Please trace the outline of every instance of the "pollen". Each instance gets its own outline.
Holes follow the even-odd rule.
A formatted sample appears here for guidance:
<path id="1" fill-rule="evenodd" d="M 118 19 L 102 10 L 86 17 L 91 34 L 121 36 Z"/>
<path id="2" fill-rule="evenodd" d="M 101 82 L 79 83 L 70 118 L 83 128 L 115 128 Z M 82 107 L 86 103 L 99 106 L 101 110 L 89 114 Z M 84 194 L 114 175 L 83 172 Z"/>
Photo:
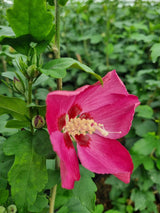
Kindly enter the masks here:
<path id="1" fill-rule="evenodd" d="M 103 124 L 99 124 L 97 123 L 92 119 L 83 119 L 79 118 L 75 117 L 77 118 L 72 118 L 67 122 L 65 128 L 64 126 L 64 131 L 69 133 L 70 136 L 75 137 L 73 136 L 82 134 L 84 135 L 89 134 L 93 134 L 97 129 L 102 135 L 107 136 L 108 134 L 108 133 L 104 128 Z"/>

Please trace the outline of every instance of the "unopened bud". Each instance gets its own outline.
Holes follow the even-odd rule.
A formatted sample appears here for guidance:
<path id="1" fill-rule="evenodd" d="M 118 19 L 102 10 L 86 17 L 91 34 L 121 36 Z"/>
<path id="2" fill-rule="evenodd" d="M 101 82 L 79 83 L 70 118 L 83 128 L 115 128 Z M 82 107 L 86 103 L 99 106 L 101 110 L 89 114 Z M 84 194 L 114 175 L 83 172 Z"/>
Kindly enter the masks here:
<path id="1" fill-rule="evenodd" d="M 20 80 L 15 77 L 14 78 L 13 82 L 14 80 L 14 86 L 15 90 L 23 94 L 24 94 L 25 90 L 23 83 L 20 81 L 22 80 Z"/>
<path id="2" fill-rule="evenodd" d="M 5 208 L 6 207 L 0 206 L 0 213 L 7 213 L 7 212 Z"/>
<path id="3" fill-rule="evenodd" d="M 34 64 L 33 64 L 29 66 L 27 70 L 27 72 L 28 76 L 32 78 L 37 77 L 39 72 L 38 73 L 37 66 Z"/>
<path id="4" fill-rule="evenodd" d="M 27 68 L 27 66 L 26 62 L 24 62 L 23 58 L 20 58 L 19 61 L 19 65 L 22 72 L 23 73 L 25 73 Z"/>
<path id="5" fill-rule="evenodd" d="M 32 122 L 32 126 L 37 129 L 42 129 L 40 128 L 44 127 L 45 123 L 45 121 L 44 117 L 40 115 L 37 115 L 33 117 Z"/>
<path id="6" fill-rule="evenodd" d="M 17 208 L 16 205 L 12 204 L 13 205 L 8 206 L 7 211 L 8 209 L 8 213 L 16 213 L 17 212 Z"/>

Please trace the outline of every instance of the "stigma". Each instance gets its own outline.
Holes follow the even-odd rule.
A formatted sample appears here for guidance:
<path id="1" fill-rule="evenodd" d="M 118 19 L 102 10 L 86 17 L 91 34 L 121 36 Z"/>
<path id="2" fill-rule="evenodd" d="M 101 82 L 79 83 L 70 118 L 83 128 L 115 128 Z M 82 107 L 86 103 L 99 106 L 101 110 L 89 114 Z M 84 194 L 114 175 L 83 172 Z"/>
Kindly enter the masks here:
<path id="1" fill-rule="evenodd" d="M 64 132 L 68 132 L 70 136 L 75 137 L 73 136 L 82 134 L 84 135 L 88 134 L 92 134 L 95 133 L 96 130 L 102 134 L 103 136 L 107 136 L 109 133 L 109 132 L 105 130 L 104 125 L 96 122 L 92 119 L 82 119 L 78 117 L 74 118 L 71 118 L 70 121 L 67 117 L 66 120 L 66 124 L 64 128 L 63 127 Z"/>

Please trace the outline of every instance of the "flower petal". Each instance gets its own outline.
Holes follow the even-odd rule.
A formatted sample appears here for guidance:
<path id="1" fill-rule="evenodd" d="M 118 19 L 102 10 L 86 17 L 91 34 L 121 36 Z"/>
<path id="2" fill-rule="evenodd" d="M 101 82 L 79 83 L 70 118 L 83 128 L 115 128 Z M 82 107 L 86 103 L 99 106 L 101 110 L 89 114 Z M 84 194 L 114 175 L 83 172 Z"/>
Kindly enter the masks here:
<path id="1" fill-rule="evenodd" d="M 129 132 L 132 122 L 135 110 L 135 109 L 139 104 L 138 98 L 136 96 L 132 95 L 126 95 L 128 96 L 122 95 L 114 95 L 116 100 L 115 103 L 108 105 L 102 107 L 90 112 L 91 117 L 97 122 L 103 124 L 106 131 L 110 132 L 109 133 L 107 136 L 107 138 L 115 139 L 120 138 L 127 134 Z M 118 96 L 120 97 L 118 101 Z"/>
<path id="2" fill-rule="evenodd" d="M 131 174 L 133 169 L 133 165 L 132 160 L 129 153 L 118 141 L 102 137 L 98 135 L 94 134 L 90 136 L 90 143 L 89 147 L 79 146 L 81 145 L 77 144 L 78 155 L 81 162 L 84 167 L 93 172 L 103 174 L 107 173 L 108 174 L 112 174 L 119 178 L 121 180 L 126 183 L 129 183 Z"/>
<path id="3" fill-rule="evenodd" d="M 66 114 L 73 105 L 76 95 L 80 93 L 87 88 L 88 88 L 88 86 L 84 86 L 75 91 L 55 91 L 48 94 L 46 101 L 47 108 L 46 111 L 46 117 L 47 127 L 50 134 L 54 131 L 57 131 L 59 128 L 58 122 L 60 117 Z"/>
<path id="4" fill-rule="evenodd" d="M 71 139 L 67 138 L 66 136 L 64 137 L 63 133 L 62 133 L 58 131 L 54 131 L 50 136 L 51 142 L 54 150 L 58 155 L 60 159 L 60 167 L 62 186 L 63 188 L 70 189 L 74 188 L 74 182 L 79 180 L 80 179 L 79 164 L 76 152 L 74 148 L 73 143 L 71 146 Z M 65 141 L 66 140 L 68 141 Z"/>
<path id="5" fill-rule="evenodd" d="M 111 95 L 114 94 L 119 94 L 128 95 L 128 93 L 123 83 L 116 73 L 116 71 L 114 70 L 110 72 L 103 78 L 103 86 L 98 82 L 93 85 L 89 86 L 82 92 L 76 97 L 75 104 L 80 104 L 80 105 L 83 110 L 83 112 L 88 112 L 92 110 L 96 109 L 103 106 L 107 104 L 110 104 L 114 102 L 114 100 Z"/>

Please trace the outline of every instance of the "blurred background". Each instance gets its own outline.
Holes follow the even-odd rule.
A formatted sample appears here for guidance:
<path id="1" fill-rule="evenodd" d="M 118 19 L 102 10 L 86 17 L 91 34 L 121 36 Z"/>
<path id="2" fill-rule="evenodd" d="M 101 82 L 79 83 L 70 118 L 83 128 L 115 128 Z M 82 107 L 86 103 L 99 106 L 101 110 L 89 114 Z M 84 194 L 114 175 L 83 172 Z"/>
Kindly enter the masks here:
<path id="1" fill-rule="evenodd" d="M 131 130 L 125 138 L 120 139 L 121 143 L 128 149 L 132 156 L 134 164 L 134 171 L 131 179 L 131 183 L 127 185 L 112 176 L 102 176 L 96 175 L 95 180 L 98 188 L 97 195 L 97 204 L 103 205 L 104 211 L 110 213 L 130 213 L 134 212 L 139 213 L 156 213 L 160 212 L 160 115 L 160 62 L 159 58 L 160 54 L 160 1 L 124 0 L 82 0 L 70 0 L 65 7 L 61 8 L 61 57 L 71 57 L 89 66 L 98 74 L 104 76 L 109 71 L 115 69 L 125 84 L 129 92 L 139 97 L 141 104 L 136 110 L 136 113 Z M 6 45 L 1 45 L 0 48 L 1 61 L 0 66 L 0 95 L 17 96 L 3 82 L 4 80 L 8 82 L 13 79 L 12 71 L 14 73 L 16 69 L 16 61 L 19 56 L 13 48 Z M 97 81 L 93 76 L 76 69 L 71 69 L 63 80 L 63 90 L 73 90 L 85 84 L 92 84 Z M 34 88 L 34 98 L 37 103 L 45 104 L 46 95 L 51 91 L 56 89 L 56 80 L 48 77 L 43 77 L 39 86 Z M 7 7 L 11 7 L 12 1 L 2 1 L 0 4 L 0 25 L 8 25 L 5 15 Z M 7 115 L 2 115 L 0 118 L 0 137 L 5 137 L 15 131 L 5 127 Z M 44 63 L 54 58 L 53 48 L 49 47 L 45 51 L 42 56 Z M 48 10 L 52 10 L 54 6 L 47 4 Z"/>

